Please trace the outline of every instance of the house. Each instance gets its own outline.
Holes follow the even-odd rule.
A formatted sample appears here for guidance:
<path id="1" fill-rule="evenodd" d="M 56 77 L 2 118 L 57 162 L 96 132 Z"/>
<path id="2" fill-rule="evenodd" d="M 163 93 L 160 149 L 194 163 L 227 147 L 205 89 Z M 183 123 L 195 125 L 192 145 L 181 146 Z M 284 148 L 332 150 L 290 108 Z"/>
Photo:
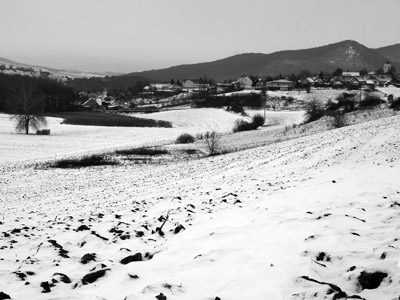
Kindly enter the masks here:
<path id="1" fill-rule="evenodd" d="M 217 83 L 216 89 L 216 93 L 225 93 L 233 91 L 234 89 L 233 85 L 230 83 Z"/>
<path id="2" fill-rule="evenodd" d="M 101 105 L 102 104 L 98 105 L 100 104 L 94 99 L 92 98 L 88 100 L 82 104 L 83 107 L 87 109 L 98 109 Z"/>
<path id="3" fill-rule="evenodd" d="M 382 87 L 387 85 L 391 83 L 392 79 L 390 76 L 375 76 L 376 80 L 378 84 L 376 85 Z"/>
<path id="4" fill-rule="evenodd" d="M 343 82 L 340 80 L 334 80 L 336 81 L 331 81 L 332 87 L 336 89 L 340 89 L 343 88 Z"/>
<path id="5" fill-rule="evenodd" d="M 326 86 L 326 83 L 324 79 L 320 78 L 316 78 L 314 81 L 314 86 L 317 87 L 321 87 Z"/>
<path id="6" fill-rule="evenodd" d="M 183 89 L 181 85 L 177 84 L 173 84 L 169 86 L 169 90 L 176 92 L 182 91 L 182 89 Z"/>
<path id="7" fill-rule="evenodd" d="M 292 81 L 287 80 L 283 79 L 279 79 L 281 80 L 276 80 L 267 82 L 266 85 L 267 89 L 272 90 L 277 90 L 286 91 L 290 90 L 293 86 L 294 85 Z"/>
<path id="8" fill-rule="evenodd" d="M 366 86 L 371 89 L 374 89 L 376 84 L 375 84 L 374 80 L 368 79 L 367 79 L 365 83 L 366 83 Z"/>
<path id="9" fill-rule="evenodd" d="M 198 82 L 197 81 L 188 79 L 189 80 L 184 80 L 183 83 L 183 89 L 187 89 L 188 90 L 197 88 L 198 84 Z"/>
<path id="10" fill-rule="evenodd" d="M 306 86 L 314 86 L 315 84 L 315 80 L 311 79 L 313 78 L 308 77 L 304 78 L 302 81 L 301 79 L 301 83 L 300 81 L 301 85 Z"/>
<path id="11" fill-rule="evenodd" d="M 200 84 L 198 80 L 188 79 L 183 81 L 183 87 L 182 85 L 183 90 L 190 91 L 208 91 L 210 88 L 210 84 Z"/>
<path id="12" fill-rule="evenodd" d="M 356 76 L 358 77 L 353 77 L 346 81 L 348 87 L 350 88 L 357 89 L 362 87 L 366 84 L 366 80 L 361 76 Z"/>
<path id="13" fill-rule="evenodd" d="M 108 107 L 108 109 L 112 110 L 127 109 L 129 108 L 129 105 L 121 100 L 114 100 L 113 103 L 112 101 Z"/>
<path id="14" fill-rule="evenodd" d="M 359 77 L 360 75 L 360 73 L 358 72 L 352 72 L 346 71 L 348 72 L 342 72 L 342 77 Z"/>
<path id="15" fill-rule="evenodd" d="M 247 76 L 243 76 L 239 78 L 232 82 L 232 86 L 233 85 L 235 89 L 242 89 L 252 87 L 253 83 L 253 81 Z"/>

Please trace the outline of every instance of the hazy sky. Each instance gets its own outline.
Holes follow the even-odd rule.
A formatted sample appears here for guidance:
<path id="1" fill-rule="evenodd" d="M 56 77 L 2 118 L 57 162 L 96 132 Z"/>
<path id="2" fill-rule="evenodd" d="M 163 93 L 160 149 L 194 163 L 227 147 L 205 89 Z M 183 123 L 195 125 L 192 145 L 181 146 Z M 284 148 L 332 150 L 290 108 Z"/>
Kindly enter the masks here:
<path id="1" fill-rule="evenodd" d="M 127 72 L 161 68 L 175 65 L 211 61 L 241 53 L 252 52 L 270 53 L 282 50 L 311 48 L 350 39 L 355 40 L 369 47 L 379 47 L 400 43 L 400 0 L 255 0 L 112 0 L 0 0 L 0 57 L 26 63 L 58 68 L 70 68 L 97 71 L 116 71 Z"/>

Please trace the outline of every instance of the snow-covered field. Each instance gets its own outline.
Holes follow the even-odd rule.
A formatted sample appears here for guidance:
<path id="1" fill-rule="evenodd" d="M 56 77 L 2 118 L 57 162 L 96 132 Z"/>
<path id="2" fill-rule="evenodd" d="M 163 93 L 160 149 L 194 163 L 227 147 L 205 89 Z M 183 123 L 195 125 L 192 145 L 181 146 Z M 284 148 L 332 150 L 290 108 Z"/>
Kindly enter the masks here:
<path id="1" fill-rule="evenodd" d="M 61 124 L 62 118 L 48 118 L 48 127 L 51 131 L 51 136 L 16 134 L 14 125 L 6 114 L 0 114 L 0 166 L 9 163 L 18 163 L 22 161 L 39 161 L 54 158 L 58 158 L 68 155 L 76 155 L 98 151 L 109 151 L 120 148 L 162 144 L 168 143 L 175 140 L 181 133 L 186 132 L 193 134 L 213 130 L 220 132 L 228 132 L 232 130 L 235 120 L 243 117 L 220 109 L 190 109 L 186 110 L 170 111 L 152 114 L 140 114 L 138 117 L 172 121 L 174 128 L 148 128 L 114 127 L 84 126 Z"/>
<path id="2" fill-rule="evenodd" d="M 400 97 L 400 88 L 394 87 L 384 87 L 376 89 L 381 92 L 386 96 L 393 95 L 394 99 L 398 99 L 396 98 Z"/>
<path id="3" fill-rule="evenodd" d="M 183 130 L 177 129 L 155 128 L 104 127 L 71 125 L 61 124 L 62 119 L 56 118 L 48 118 L 48 127 L 51 131 L 51 136 L 43 136 L 32 134 L 28 135 L 16 133 L 10 120 L 8 115 L 0 114 L 0 166 L 10 163 L 18 163 L 22 161 L 36 161 L 62 157 L 68 155 L 77 155 L 90 152 L 104 150 L 104 151 L 129 146 L 137 146 L 156 143 L 162 143 L 176 138 Z"/>
<path id="4" fill-rule="evenodd" d="M 202 108 L 198 109 L 174 110 L 148 114 L 131 114 L 137 117 L 168 121 L 173 123 L 173 127 L 187 129 L 192 133 L 196 132 L 199 133 L 207 131 L 215 131 L 223 133 L 231 132 L 235 121 L 242 118 L 240 115 L 228 112 L 223 109 L 207 108 Z"/>
<path id="5" fill-rule="evenodd" d="M 400 116 L 394 116 L 254 149 L 203 159 L 160 165 L 130 165 L 84 168 L 80 169 L 4 168 L 0 175 L 0 291 L 16 299 L 200 299 L 205 300 L 274 299 L 338 299 L 356 295 L 367 300 L 384 299 L 395 300 L 400 294 L 400 239 L 399 232 L 400 210 L 400 135 Z M 3 129 L 0 134 L 1 140 L 19 138 Z M 95 133 L 101 138 L 101 133 L 85 127 L 81 132 L 82 137 Z M 72 150 L 72 139 L 65 139 L 65 147 Z M 19 144 L 29 154 L 29 142 Z M 97 145 L 93 142 L 83 150 L 96 149 Z M 51 141 L 46 141 L 43 148 L 51 148 Z M 375 274 L 372 281 L 368 274 Z"/>
<path id="6" fill-rule="evenodd" d="M 304 120 L 304 111 L 298 110 L 300 111 L 270 111 L 266 110 L 265 115 L 266 125 L 270 124 L 271 125 L 275 124 L 278 125 L 286 125 L 299 124 L 303 122 Z M 255 114 L 259 114 L 263 116 L 264 116 L 264 112 L 263 108 L 258 110 L 246 110 L 246 113 L 250 116 L 254 116 Z"/>

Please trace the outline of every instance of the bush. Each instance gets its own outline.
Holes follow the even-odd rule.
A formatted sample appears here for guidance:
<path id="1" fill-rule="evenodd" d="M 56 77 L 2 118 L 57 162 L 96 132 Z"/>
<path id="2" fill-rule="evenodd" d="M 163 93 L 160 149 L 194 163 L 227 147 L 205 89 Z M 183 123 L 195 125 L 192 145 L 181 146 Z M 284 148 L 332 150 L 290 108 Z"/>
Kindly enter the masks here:
<path id="1" fill-rule="evenodd" d="M 347 92 L 340 94 L 336 99 L 336 101 L 329 100 L 326 105 L 326 110 L 330 111 L 335 110 L 342 108 L 347 112 L 353 111 L 355 108 L 355 101 L 354 94 L 346 93 Z"/>
<path id="2" fill-rule="evenodd" d="M 332 114 L 332 126 L 335 128 L 339 128 L 343 127 L 347 125 L 346 118 L 344 112 L 340 110 L 339 110 Z"/>
<path id="3" fill-rule="evenodd" d="M 231 112 L 239 113 L 243 115 L 245 115 L 245 111 L 243 107 L 243 106 L 236 102 L 235 102 L 231 105 L 233 106 L 228 107 L 228 111 L 233 111 Z"/>
<path id="4" fill-rule="evenodd" d="M 239 132 L 252 130 L 253 128 L 252 124 L 241 119 L 239 119 L 235 121 L 235 124 L 233 130 L 234 133 Z"/>
<path id="5" fill-rule="evenodd" d="M 306 123 L 307 123 L 318 120 L 319 119 L 324 115 L 324 107 L 321 101 L 317 99 L 312 99 L 311 101 L 307 103 L 305 107 Z"/>
<path id="6" fill-rule="evenodd" d="M 400 97 L 397 98 L 397 99 L 390 104 L 390 108 L 396 110 L 400 110 Z"/>
<path id="7" fill-rule="evenodd" d="M 355 108 L 355 99 L 353 94 L 344 93 L 340 95 L 339 95 L 337 99 L 339 108 L 341 108 L 343 107 L 345 111 L 349 112 L 354 110 Z"/>
<path id="8" fill-rule="evenodd" d="M 366 95 L 364 99 L 361 102 L 360 100 L 359 106 L 362 107 L 370 107 L 380 105 L 382 101 L 382 99 L 375 95 Z"/>
<path id="9" fill-rule="evenodd" d="M 196 107 L 221 107 L 228 106 L 232 107 L 238 105 L 245 107 L 262 107 L 263 102 L 261 94 L 253 93 L 249 93 L 251 94 L 243 95 L 222 96 L 208 95 L 204 97 L 200 98 L 194 102 Z"/>
<path id="10" fill-rule="evenodd" d="M 291 104 L 294 102 L 294 98 L 292 97 L 288 97 L 287 100 L 288 103 Z"/>
<path id="11" fill-rule="evenodd" d="M 203 133 L 197 133 L 195 137 L 196 140 L 203 140 L 204 138 L 204 137 Z"/>
<path id="12" fill-rule="evenodd" d="M 257 114 L 253 116 L 252 121 L 251 123 L 248 122 L 240 119 L 235 121 L 235 124 L 233 130 L 234 133 L 239 132 L 245 131 L 254 130 L 261 126 L 263 126 L 265 121 L 264 117 L 260 114 Z"/>
<path id="13" fill-rule="evenodd" d="M 52 164 L 51 163 L 51 167 L 56 168 L 74 168 L 87 167 L 105 165 L 116 165 L 119 163 L 116 161 L 112 160 L 105 156 L 96 154 L 96 155 L 85 156 L 80 158 L 65 159 L 59 160 Z"/>
<path id="14" fill-rule="evenodd" d="M 168 150 L 164 149 L 157 149 L 141 147 L 142 148 L 135 148 L 123 150 L 119 150 L 115 151 L 117 153 L 115 154 L 124 155 L 133 155 L 148 156 L 152 156 L 168 154 L 169 153 Z"/>
<path id="15" fill-rule="evenodd" d="M 252 123 L 254 127 L 254 129 L 256 129 L 261 126 L 263 126 L 265 121 L 264 117 L 260 114 L 255 114 L 257 115 L 254 115 L 252 119 Z"/>
<path id="16" fill-rule="evenodd" d="M 176 140 L 176 143 L 179 144 L 193 143 L 195 140 L 195 138 L 191 135 L 187 133 L 185 133 L 181 134 Z"/>
<path id="17" fill-rule="evenodd" d="M 50 129 L 44 129 L 40 130 L 37 130 L 36 133 L 38 135 L 50 135 Z"/>

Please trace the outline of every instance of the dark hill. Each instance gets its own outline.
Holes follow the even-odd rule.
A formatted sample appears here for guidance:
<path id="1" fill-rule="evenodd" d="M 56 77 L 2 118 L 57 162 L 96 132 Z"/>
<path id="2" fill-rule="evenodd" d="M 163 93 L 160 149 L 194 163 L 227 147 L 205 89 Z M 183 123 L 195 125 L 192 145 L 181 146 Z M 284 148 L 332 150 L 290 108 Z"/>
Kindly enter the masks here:
<path id="1" fill-rule="evenodd" d="M 67 80 L 66 84 L 71 87 L 78 91 L 85 91 L 107 89 L 123 89 L 134 88 L 139 82 L 145 85 L 154 82 L 154 80 L 142 77 L 143 76 L 114 76 L 108 77 L 109 76 L 105 77 L 78 78 Z"/>
<path id="2" fill-rule="evenodd" d="M 376 70 L 382 67 L 387 60 L 392 61 L 378 52 L 354 41 L 349 40 L 332 44 L 324 46 L 300 50 L 291 50 L 275 52 L 270 54 L 251 53 L 242 54 L 211 62 L 176 66 L 164 69 L 131 73 L 123 76 L 141 76 L 160 81 L 168 81 L 172 78 L 181 80 L 187 78 L 198 78 L 205 75 L 218 81 L 226 79 L 234 79 L 244 74 L 259 76 L 275 76 L 280 74 L 285 75 L 296 74 L 303 70 L 308 70 L 313 73 L 318 73 L 321 71 L 331 73 L 339 67 L 345 70 L 358 71 L 365 67 L 368 70 Z M 400 63 L 392 62 L 395 66 Z"/>
<path id="3" fill-rule="evenodd" d="M 400 63 L 400 44 L 396 44 L 394 45 L 388 46 L 375 49 L 376 53 L 377 52 L 388 59 L 389 60 L 396 63 Z"/>

